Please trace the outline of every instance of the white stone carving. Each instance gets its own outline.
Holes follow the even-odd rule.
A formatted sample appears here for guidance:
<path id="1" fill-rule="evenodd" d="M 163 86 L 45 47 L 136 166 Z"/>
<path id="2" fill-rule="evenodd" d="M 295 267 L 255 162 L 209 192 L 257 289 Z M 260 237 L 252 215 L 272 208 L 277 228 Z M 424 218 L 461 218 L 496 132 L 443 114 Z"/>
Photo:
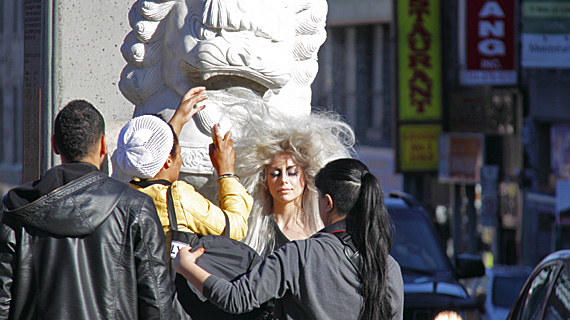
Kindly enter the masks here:
<path id="1" fill-rule="evenodd" d="M 239 123 L 248 117 L 263 112 L 265 108 L 274 108 L 291 115 L 310 114 L 311 85 L 318 70 L 317 51 L 326 39 L 325 22 L 328 8 L 325 0 L 137 0 L 129 11 L 129 21 L 132 31 L 125 37 L 121 51 L 127 63 L 122 72 L 119 87 L 124 96 L 135 105 L 134 116 L 149 113 L 160 113 L 169 119 L 184 93 L 193 86 L 205 85 L 208 90 L 207 108 L 185 126 L 180 137 L 184 160 L 182 171 L 191 174 L 210 174 L 212 170 L 207 153 L 207 147 L 211 140 L 207 127 L 214 123 L 223 122 L 222 128 L 233 132 L 239 139 Z"/>

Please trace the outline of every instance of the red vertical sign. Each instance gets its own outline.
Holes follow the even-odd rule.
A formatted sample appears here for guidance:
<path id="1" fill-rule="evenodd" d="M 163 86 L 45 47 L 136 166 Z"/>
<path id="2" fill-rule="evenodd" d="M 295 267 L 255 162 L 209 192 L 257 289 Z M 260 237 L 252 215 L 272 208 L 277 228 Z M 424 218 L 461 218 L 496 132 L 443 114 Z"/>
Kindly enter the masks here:
<path id="1" fill-rule="evenodd" d="M 462 82 L 466 85 L 505 85 L 516 84 L 515 55 L 515 45 L 514 41 L 515 33 L 515 0 L 466 0 L 465 31 L 466 36 L 465 43 L 465 69 L 462 75 Z"/>

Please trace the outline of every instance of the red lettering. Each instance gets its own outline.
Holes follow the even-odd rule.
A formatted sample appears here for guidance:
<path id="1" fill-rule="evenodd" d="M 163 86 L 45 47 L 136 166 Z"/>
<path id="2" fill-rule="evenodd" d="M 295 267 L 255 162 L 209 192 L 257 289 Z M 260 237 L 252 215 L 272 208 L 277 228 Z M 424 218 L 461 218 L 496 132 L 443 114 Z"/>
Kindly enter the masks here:
<path id="1" fill-rule="evenodd" d="M 415 23 L 413 28 L 408 37 L 408 43 L 411 50 L 415 52 L 421 51 L 422 52 L 428 51 L 430 49 L 431 41 L 431 35 L 424 26 L 417 23 Z"/>
<path id="2" fill-rule="evenodd" d="M 411 105 L 415 107 L 417 112 L 421 113 L 425 112 L 425 107 L 431 105 L 433 85 L 433 81 L 428 75 L 424 69 L 432 68 L 431 58 L 427 53 L 431 47 L 431 33 L 424 27 L 424 16 L 429 15 L 429 0 L 409 0 L 409 6 L 408 13 L 415 18 L 412 29 L 407 36 L 408 46 L 413 53 L 408 56 L 408 66 L 413 69 L 413 76 L 408 82 L 410 92 L 409 96 Z"/>
<path id="3" fill-rule="evenodd" d="M 428 15 L 430 13 L 428 9 L 429 4 L 429 0 L 410 0 L 409 3 L 409 9 L 408 11 L 409 15 L 415 15 L 416 17 L 416 21 L 419 22 L 424 22 L 423 17 L 424 15 Z"/>
<path id="4" fill-rule="evenodd" d="M 406 132 L 404 135 L 404 139 L 408 140 L 423 139 L 434 139 L 436 138 L 436 134 L 435 133 L 427 132 Z"/>
<path id="5" fill-rule="evenodd" d="M 410 55 L 409 56 L 409 62 L 408 66 L 411 68 L 415 68 L 421 65 L 425 67 L 426 68 L 431 68 L 432 66 L 431 61 L 431 57 L 428 55 L 424 53 L 415 53 Z"/>
<path id="6" fill-rule="evenodd" d="M 425 112 L 424 105 L 430 105 L 432 96 L 433 81 L 423 70 L 415 69 L 412 77 L 408 83 L 410 91 L 410 95 L 411 105 L 416 106 L 419 113 Z"/>
<path id="7" fill-rule="evenodd" d="M 413 151 L 420 151 L 425 149 L 423 145 L 419 144 L 411 144 L 410 146 L 410 150 Z"/>
<path id="8" fill-rule="evenodd" d="M 410 155 L 410 162 L 430 162 L 434 160 L 434 158 L 432 154 L 413 154 L 415 155 Z"/>
<path id="9" fill-rule="evenodd" d="M 408 35 L 408 39 L 413 38 L 411 37 L 417 36 L 420 38 L 424 38 L 423 42 L 430 42 L 431 33 L 427 30 L 423 24 L 416 20 L 416 21 L 413 25 L 412 29 Z"/>

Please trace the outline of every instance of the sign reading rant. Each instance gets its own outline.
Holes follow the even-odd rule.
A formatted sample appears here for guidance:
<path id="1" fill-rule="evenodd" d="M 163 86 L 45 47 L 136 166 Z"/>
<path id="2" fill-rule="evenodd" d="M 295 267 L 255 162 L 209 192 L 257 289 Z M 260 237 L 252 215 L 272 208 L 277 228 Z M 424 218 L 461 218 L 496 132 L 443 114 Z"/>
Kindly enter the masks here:
<path id="1" fill-rule="evenodd" d="M 405 121 L 410 120 L 439 120 L 441 116 L 441 64 L 440 59 L 441 55 L 440 42 L 440 8 L 438 0 L 407 0 L 405 1 L 397 1 L 397 27 L 398 55 L 399 120 Z"/>

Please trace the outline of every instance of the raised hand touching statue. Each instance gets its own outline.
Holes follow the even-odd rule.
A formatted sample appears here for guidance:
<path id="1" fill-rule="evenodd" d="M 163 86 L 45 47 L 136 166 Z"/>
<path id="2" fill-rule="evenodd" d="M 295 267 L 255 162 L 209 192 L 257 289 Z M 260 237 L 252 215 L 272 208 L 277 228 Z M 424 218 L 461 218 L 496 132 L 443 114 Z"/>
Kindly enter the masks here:
<path id="1" fill-rule="evenodd" d="M 178 179 L 182 162 L 178 134 L 187 122 L 208 108 L 195 105 L 206 100 L 205 87 L 192 88 L 184 95 L 171 119 L 167 122 L 158 115 L 141 115 L 130 120 L 121 130 L 117 145 L 116 157 L 118 166 L 131 178 L 130 186 L 149 195 L 154 201 L 167 239 L 169 252 L 173 229 L 168 215 L 175 214 L 177 223 L 177 230 L 202 235 L 221 235 L 226 227 L 226 215 L 230 222 L 229 237 L 239 240 L 244 238 L 247 232 L 247 220 L 254 201 L 234 174 L 234 151 L 230 131 L 222 139 L 217 126 L 212 131 L 219 147 L 212 150 L 211 156 L 220 177 L 217 181 L 218 191 L 218 199 L 214 202 L 207 199 L 190 184 Z M 168 204 L 169 193 L 172 200 L 171 209 Z M 222 178 L 222 174 L 231 175 L 226 178 Z"/>
<path id="2" fill-rule="evenodd" d="M 181 177 L 209 194 L 215 191 L 215 177 L 208 153 L 212 124 L 220 123 L 223 130 L 231 130 L 236 141 L 240 139 L 243 122 L 264 114 L 270 108 L 291 116 L 310 115 L 311 85 L 318 71 L 317 52 L 326 38 L 325 24 L 327 11 L 327 0 L 185 0 L 137 0 L 129 12 L 129 22 L 133 29 L 125 38 L 121 51 L 127 63 L 122 72 L 119 87 L 124 96 L 135 105 L 134 116 L 152 113 L 160 113 L 167 119 L 171 118 L 181 98 L 191 87 L 204 86 L 208 88 L 208 100 L 202 103 L 209 106 L 191 119 L 180 132 L 180 140 L 182 159 Z"/>

